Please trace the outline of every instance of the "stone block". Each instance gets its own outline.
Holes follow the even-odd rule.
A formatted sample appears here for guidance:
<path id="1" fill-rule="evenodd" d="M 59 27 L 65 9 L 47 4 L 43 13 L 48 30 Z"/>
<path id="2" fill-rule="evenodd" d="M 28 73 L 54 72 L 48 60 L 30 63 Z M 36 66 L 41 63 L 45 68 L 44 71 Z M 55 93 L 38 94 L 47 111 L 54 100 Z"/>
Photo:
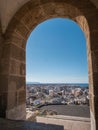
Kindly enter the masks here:
<path id="1" fill-rule="evenodd" d="M 11 59 L 10 62 L 10 66 L 9 73 L 13 75 L 24 76 L 25 76 L 25 64 L 20 61 L 14 60 L 16 59 Z"/>
<path id="2" fill-rule="evenodd" d="M 25 39 L 16 33 L 12 36 L 12 37 L 10 41 L 13 45 L 14 44 L 19 47 L 23 49 L 25 49 L 26 45 L 25 47 L 26 43 Z"/>
<path id="3" fill-rule="evenodd" d="M 92 44 L 91 45 L 91 50 L 94 51 L 98 50 L 98 30 L 96 29 L 94 30 L 92 30 L 91 33 L 91 43 L 94 43 Z"/>
<path id="4" fill-rule="evenodd" d="M 25 75 L 26 74 L 25 70 L 26 72 L 26 65 L 23 63 L 21 63 L 20 66 L 20 75 Z"/>
<path id="5" fill-rule="evenodd" d="M 20 105 L 26 102 L 26 90 L 20 90 L 18 93 L 18 105 Z"/>
<path id="6" fill-rule="evenodd" d="M 19 105 L 11 109 L 8 109 L 6 112 L 6 116 L 8 119 L 19 120 L 25 120 L 26 118 L 26 105 L 24 104 L 20 104 L 22 105 Z"/>
<path id="7" fill-rule="evenodd" d="M 92 94 L 88 95 L 90 96 L 90 102 L 89 100 L 90 104 L 90 110 L 93 114 L 94 115 L 95 114 L 95 110 L 94 101 L 94 95 Z"/>
<path id="8" fill-rule="evenodd" d="M 93 83 L 94 91 L 94 95 L 98 95 L 98 71 L 97 73 L 93 73 Z"/>
<path id="9" fill-rule="evenodd" d="M 9 71 L 9 59 L 1 59 L 0 64 L 0 74 L 4 75 L 8 75 Z"/>
<path id="10" fill-rule="evenodd" d="M 15 31 L 16 33 L 25 39 L 27 39 L 27 35 L 28 37 L 27 33 L 28 34 L 30 30 L 26 27 L 26 25 L 21 22 L 20 22 L 16 30 Z"/>
<path id="11" fill-rule="evenodd" d="M 10 49 L 11 45 L 10 44 L 6 44 L 6 46 L 5 44 L 3 48 L 2 57 L 3 59 L 7 59 L 8 60 L 10 55 L 10 51 L 11 47 Z"/>
<path id="12" fill-rule="evenodd" d="M 8 76 L 4 75 L 0 75 L 0 93 L 7 92 L 8 90 Z"/>
<path id="13" fill-rule="evenodd" d="M 7 103 L 7 93 L 0 93 L 0 117 L 4 117 L 5 118 L 6 117 L 6 113 Z"/>
<path id="14" fill-rule="evenodd" d="M 11 92 L 8 92 L 7 103 L 7 107 L 8 111 L 10 109 L 12 109 L 17 106 L 17 92 L 13 91 L 9 91 Z"/>
<path id="15" fill-rule="evenodd" d="M 15 60 L 25 61 L 25 50 L 16 46 L 13 44 L 11 44 L 11 57 L 17 59 Z"/>
<path id="16" fill-rule="evenodd" d="M 24 89 L 26 85 L 25 82 L 25 77 L 15 76 L 10 76 L 9 81 L 9 86 L 13 86 L 12 87 L 15 86 L 16 87 L 16 91 L 17 90 L 24 87 Z M 9 88 L 11 89 L 13 88 Z"/>
<path id="17" fill-rule="evenodd" d="M 98 96 L 96 97 L 95 95 L 94 99 L 95 109 L 95 117 L 97 121 L 98 119 Z"/>

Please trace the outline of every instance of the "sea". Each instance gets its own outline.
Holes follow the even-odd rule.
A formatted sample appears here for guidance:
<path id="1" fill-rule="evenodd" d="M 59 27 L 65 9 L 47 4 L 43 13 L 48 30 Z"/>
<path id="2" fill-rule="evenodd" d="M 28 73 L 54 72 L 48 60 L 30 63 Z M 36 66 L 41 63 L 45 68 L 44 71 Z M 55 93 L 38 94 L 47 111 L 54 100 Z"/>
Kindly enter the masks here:
<path id="1" fill-rule="evenodd" d="M 85 87 L 89 87 L 89 84 L 87 83 L 46 83 L 34 82 L 26 82 L 26 84 L 64 84 L 62 85 L 66 84 L 64 85 L 74 86 Z"/>
<path id="2" fill-rule="evenodd" d="M 71 86 L 76 86 L 85 87 L 89 87 L 89 84 L 87 83 L 66 83 Z"/>

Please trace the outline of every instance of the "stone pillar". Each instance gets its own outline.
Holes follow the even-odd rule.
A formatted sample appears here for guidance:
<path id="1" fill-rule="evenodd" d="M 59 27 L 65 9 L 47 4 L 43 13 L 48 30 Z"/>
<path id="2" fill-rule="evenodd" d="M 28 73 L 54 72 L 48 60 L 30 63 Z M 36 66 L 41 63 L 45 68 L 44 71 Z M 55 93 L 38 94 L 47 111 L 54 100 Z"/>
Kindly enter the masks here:
<path id="1" fill-rule="evenodd" d="M 5 35 L 4 33 L 2 37 L 1 28 L 0 29 L 0 117 L 2 117 L 12 119 L 20 119 L 18 120 L 25 119 L 26 117 L 26 97 L 25 72 L 25 44 L 26 40 L 24 40 L 24 39 L 20 33 L 14 33 L 14 36 L 12 35 L 13 33 L 9 31 L 10 32 L 7 31 Z M 23 32 L 24 34 L 24 31 Z"/>
<path id="2" fill-rule="evenodd" d="M 12 119 L 25 119 L 26 113 L 26 109 L 25 105 L 26 99 L 25 79 L 25 49 L 16 45 L 15 44 L 13 40 L 14 39 L 14 35 L 10 40 L 9 38 L 5 36 L 4 39 L 5 37 L 4 41 L 3 38 L 1 36 L 1 32 L 0 35 L 0 117 L 2 117 Z M 16 41 L 17 43 L 17 40 Z M 20 42 L 21 44 L 21 41 Z"/>
<path id="3" fill-rule="evenodd" d="M 91 130 L 97 130 L 98 128 L 98 49 L 97 51 L 98 47 L 96 45 L 96 47 L 93 51 L 92 49 L 91 55 L 92 53 L 92 63 L 93 67 L 92 80 L 91 78 L 92 82 L 91 87 L 92 88 L 92 84 L 93 85 L 93 89 L 92 90 L 91 88 L 90 94 L 91 100 L 91 105 L 90 103 L 91 107 L 91 117 L 92 123 L 95 123 L 97 125 Z M 94 40 L 95 40 L 97 45 L 98 41 L 98 38 L 97 38 L 98 36 L 98 32 L 93 32 L 92 36 L 93 42 L 92 48 L 94 44 Z M 93 36 L 96 35 L 97 37 Z"/>
<path id="4" fill-rule="evenodd" d="M 9 67 L 8 82 L 8 86 L 7 101 L 7 105 L 6 118 L 11 119 L 18 120 L 22 120 L 26 118 L 26 90 L 25 71 L 25 47 L 21 46 L 20 46 L 22 42 L 24 43 L 20 37 L 20 40 L 18 35 L 17 37 L 18 33 L 16 36 L 11 36 L 11 40 L 9 44 L 8 39 L 6 43 L 8 43 L 10 47 L 10 52 L 9 63 Z"/>
<path id="5" fill-rule="evenodd" d="M 97 23 L 98 19 L 98 13 L 97 8 L 94 13 L 91 14 L 91 16 L 89 16 L 89 20 L 90 34 L 91 51 L 91 60 L 89 60 L 90 67 L 89 70 L 90 70 L 89 72 L 90 88 L 90 105 L 91 121 L 91 130 L 97 130 L 98 128 L 98 21 Z"/>
<path id="6" fill-rule="evenodd" d="M 4 38 L 3 49 L 1 58 L 0 63 L 0 113 L 2 117 L 5 117 L 9 119 L 20 120 L 22 120 L 26 118 L 26 90 L 25 71 L 25 63 L 26 65 L 25 56 L 25 48 L 27 37 L 27 35 L 30 30 L 27 29 L 23 23 L 14 19 L 9 26 L 5 34 L 4 33 Z M 16 25 L 18 25 L 17 30 L 16 27 L 15 29 Z M 0 35 L 1 37 L 1 32 Z"/>

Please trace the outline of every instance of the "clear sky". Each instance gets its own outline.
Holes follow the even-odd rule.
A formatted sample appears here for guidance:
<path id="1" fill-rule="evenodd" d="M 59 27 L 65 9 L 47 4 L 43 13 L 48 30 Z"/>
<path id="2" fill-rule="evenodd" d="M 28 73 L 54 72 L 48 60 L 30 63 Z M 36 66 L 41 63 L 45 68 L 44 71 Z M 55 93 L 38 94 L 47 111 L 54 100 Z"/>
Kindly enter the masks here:
<path id="1" fill-rule="evenodd" d="M 87 59 L 86 40 L 84 34 L 78 25 L 74 22 L 68 19 L 60 18 L 53 18 L 55 19 L 50 19 L 39 24 L 32 32 L 28 39 L 26 49 L 26 81 L 31 82 L 51 83 L 88 83 L 88 70 Z"/>

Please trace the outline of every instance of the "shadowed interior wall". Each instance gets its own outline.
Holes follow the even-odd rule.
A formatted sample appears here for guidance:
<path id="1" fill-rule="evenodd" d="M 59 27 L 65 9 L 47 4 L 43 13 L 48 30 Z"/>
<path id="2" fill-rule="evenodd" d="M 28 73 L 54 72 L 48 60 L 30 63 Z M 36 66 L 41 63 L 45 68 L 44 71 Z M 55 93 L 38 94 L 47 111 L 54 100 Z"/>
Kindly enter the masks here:
<path id="1" fill-rule="evenodd" d="M 3 106 L 4 108 L 4 113 L 6 113 L 6 118 L 15 119 L 25 119 L 25 101 L 26 96 L 25 79 L 25 63 L 26 65 L 25 58 L 25 51 L 26 43 L 31 31 L 40 23 L 50 18 L 54 18 L 58 17 L 69 18 L 77 22 L 85 34 L 87 42 L 88 65 L 89 70 L 88 75 L 89 75 L 90 93 L 90 104 L 91 120 L 91 124 L 92 130 L 97 130 L 98 128 L 98 96 L 98 87 L 97 89 L 98 83 L 98 21 L 98 9 L 88 0 L 78 0 L 80 1 L 74 0 L 37 0 L 39 1 L 34 0 L 27 3 L 20 9 L 18 11 L 14 16 L 9 25 L 4 35 L 2 59 L 1 62 L 0 70 L 1 76 L 0 82 L 2 82 L 1 91 L 1 93 L 5 92 L 4 94 L 4 98 L 1 97 L 0 99 L 3 105 L 0 107 L 0 111 L 2 111 Z"/>
<path id="2" fill-rule="evenodd" d="M 3 56 L 4 52 L 3 48 L 4 50 L 4 43 L 2 31 L 1 27 L 1 23 L 0 25 L 0 115 L 1 117 L 5 117 L 6 116 L 7 102 L 7 92 L 6 94 L 7 90 L 6 91 L 8 84 L 8 83 L 6 79 L 7 79 L 7 75 L 6 74 L 5 75 L 7 66 L 6 61 L 5 63 Z"/>
<path id="3" fill-rule="evenodd" d="M 1 60 L 2 52 L 2 32 L 1 23 L 0 25 L 0 58 Z"/>

